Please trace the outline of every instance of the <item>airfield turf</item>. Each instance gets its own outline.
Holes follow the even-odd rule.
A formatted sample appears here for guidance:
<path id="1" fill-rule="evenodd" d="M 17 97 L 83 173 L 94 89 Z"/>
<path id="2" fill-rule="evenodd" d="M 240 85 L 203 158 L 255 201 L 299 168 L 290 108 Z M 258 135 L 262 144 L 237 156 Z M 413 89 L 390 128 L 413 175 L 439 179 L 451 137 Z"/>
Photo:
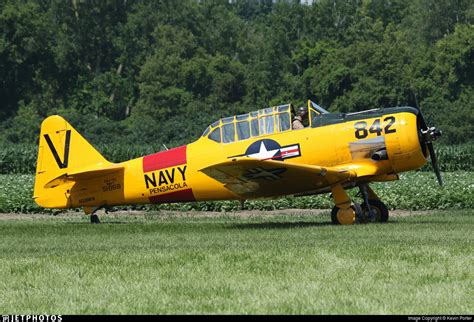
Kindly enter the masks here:
<path id="1" fill-rule="evenodd" d="M 211 216 L 188 213 L 180 216 L 175 213 L 148 213 L 144 215 L 110 215 L 101 217 L 103 225 L 91 225 L 85 215 L 62 215 L 54 217 L 46 215 L 0 215 L 0 306 L 3 314 L 228 314 L 473 314 L 474 305 L 474 212 L 470 210 L 395 213 L 389 223 L 346 226 L 330 226 L 329 211 L 313 214 L 283 210 L 269 215 L 237 212 Z"/>

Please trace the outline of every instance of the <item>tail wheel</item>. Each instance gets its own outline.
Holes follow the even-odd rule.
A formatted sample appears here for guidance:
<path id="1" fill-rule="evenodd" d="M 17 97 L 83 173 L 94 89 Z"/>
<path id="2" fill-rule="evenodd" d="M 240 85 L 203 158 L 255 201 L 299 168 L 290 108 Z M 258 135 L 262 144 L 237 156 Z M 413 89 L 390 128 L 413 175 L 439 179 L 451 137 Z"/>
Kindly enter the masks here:
<path id="1" fill-rule="evenodd" d="M 355 204 L 350 207 L 351 208 L 343 209 L 342 209 L 338 207 L 337 206 L 333 207 L 331 214 L 331 219 L 333 224 L 338 224 L 347 225 L 355 223 L 358 219 L 362 217 L 363 212 L 361 207 L 359 204 Z"/>
<path id="2" fill-rule="evenodd" d="M 389 213 L 387 206 L 382 202 L 379 200 L 371 199 L 367 201 L 369 201 L 370 207 L 373 213 L 373 222 L 386 222 L 388 221 Z M 371 220 L 369 215 L 367 206 L 365 202 L 361 205 L 364 214 L 364 218 L 369 218 L 369 222 Z"/>
<path id="3" fill-rule="evenodd" d="M 100 224 L 100 220 L 97 214 L 93 213 L 90 218 L 92 224 Z"/>

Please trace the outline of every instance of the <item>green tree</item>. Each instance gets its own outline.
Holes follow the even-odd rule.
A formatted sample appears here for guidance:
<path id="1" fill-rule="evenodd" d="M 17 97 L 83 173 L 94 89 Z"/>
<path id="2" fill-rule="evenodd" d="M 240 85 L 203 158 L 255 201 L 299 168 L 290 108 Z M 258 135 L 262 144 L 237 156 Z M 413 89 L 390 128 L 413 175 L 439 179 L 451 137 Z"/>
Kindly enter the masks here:
<path id="1" fill-rule="evenodd" d="M 0 27 L 2 34 L 0 41 L 0 67 L 2 83 L 0 87 L 0 121 L 15 116 L 21 100 L 26 104 L 36 97 L 43 97 L 48 100 L 50 92 L 54 91 L 54 84 L 58 83 L 56 71 L 48 43 L 53 35 L 47 23 L 48 19 L 47 13 L 43 5 L 33 2 L 6 1 L 0 4 Z"/>

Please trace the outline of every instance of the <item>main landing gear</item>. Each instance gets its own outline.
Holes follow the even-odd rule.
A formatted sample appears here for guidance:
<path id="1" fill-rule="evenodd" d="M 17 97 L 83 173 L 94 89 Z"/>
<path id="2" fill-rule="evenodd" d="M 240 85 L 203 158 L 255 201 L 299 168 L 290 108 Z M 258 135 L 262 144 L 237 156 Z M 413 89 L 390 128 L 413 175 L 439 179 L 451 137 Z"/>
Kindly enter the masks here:
<path id="1" fill-rule="evenodd" d="M 332 187 L 331 190 L 335 205 L 331 213 L 331 219 L 333 224 L 348 224 L 374 222 L 387 222 L 389 214 L 387 206 L 383 203 L 375 193 L 368 185 L 367 183 L 359 183 L 358 187 L 363 198 L 364 202 L 360 205 L 351 201 L 351 200 L 344 188 L 339 184 Z"/>

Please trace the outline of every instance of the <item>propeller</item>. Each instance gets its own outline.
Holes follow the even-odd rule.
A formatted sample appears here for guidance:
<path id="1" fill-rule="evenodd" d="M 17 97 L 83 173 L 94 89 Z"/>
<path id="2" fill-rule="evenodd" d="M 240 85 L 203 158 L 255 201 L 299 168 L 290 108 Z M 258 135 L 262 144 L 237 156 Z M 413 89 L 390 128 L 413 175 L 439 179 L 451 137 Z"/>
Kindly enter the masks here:
<path id="1" fill-rule="evenodd" d="M 428 127 L 428 126 L 424 118 L 420 108 L 418 104 L 417 98 L 413 90 L 413 94 L 415 99 L 415 106 L 418 111 L 418 118 L 420 127 L 420 143 L 425 144 L 428 149 L 433 169 L 437 178 L 439 185 L 442 187 L 443 183 L 441 175 L 438 164 L 438 160 L 432 142 L 434 141 L 442 135 L 442 132 L 434 127 Z"/>

